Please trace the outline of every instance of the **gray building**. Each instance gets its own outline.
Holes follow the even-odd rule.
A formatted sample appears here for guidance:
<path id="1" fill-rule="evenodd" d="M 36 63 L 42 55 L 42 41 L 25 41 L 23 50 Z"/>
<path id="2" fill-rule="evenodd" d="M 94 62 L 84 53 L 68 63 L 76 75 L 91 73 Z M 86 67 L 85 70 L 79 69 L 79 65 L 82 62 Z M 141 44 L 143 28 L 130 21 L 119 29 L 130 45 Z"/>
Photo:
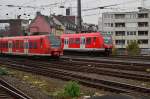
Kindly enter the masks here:
<path id="1" fill-rule="evenodd" d="M 99 31 L 102 31 L 104 33 L 111 34 L 113 38 L 113 42 L 115 46 L 115 48 L 121 49 L 125 49 L 128 43 L 134 40 L 138 41 L 140 47 L 143 53 L 144 51 L 148 52 L 150 49 L 150 10 L 138 10 L 140 11 L 130 12 L 106 12 L 102 14 L 102 18 L 100 18 L 99 23 Z"/>

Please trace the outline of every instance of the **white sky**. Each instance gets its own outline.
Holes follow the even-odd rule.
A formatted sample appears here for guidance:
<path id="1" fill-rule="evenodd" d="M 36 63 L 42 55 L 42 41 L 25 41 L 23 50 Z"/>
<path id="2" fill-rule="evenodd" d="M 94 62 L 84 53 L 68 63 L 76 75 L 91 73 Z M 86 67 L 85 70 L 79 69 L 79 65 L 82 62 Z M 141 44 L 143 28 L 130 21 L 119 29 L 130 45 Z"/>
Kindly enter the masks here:
<path id="1" fill-rule="evenodd" d="M 3 5 L 1 6 L 0 7 L 0 17 L 1 19 L 16 18 L 17 15 L 21 14 L 23 16 L 20 18 L 34 18 L 36 10 L 37 11 L 41 11 L 42 14 L 46 15 L 50 15 L 50 11 L 52 13 L 58 14 L 62 14 L 65 15 L 65 9 L 61 8 L 58 7 L 62 5 L 66 7 L 72 7 L 72 14 L 75 15 L 76 15 L 77 0 L 0 0 L 0 5 Z M 84 22 L 98 24 L 98 19 L 101 15 L 102 12 L 117 11 L 131 11 L 136 10 L 137 7 L 141 5 L 140 0 L 81 0 L 82 2 L 82 9 L 86 9 L 103 6 L 107 5 L 118 4 L 122 4 L 118 6 L 111 7 L 111 9 L 106 9 L 94 10 L 83 12 L 82 13 L 83 18 Z M 35 9 L 31 8 L 23 8 L 19 9 L 18 7 L 8 7 L 4 5 L 26 6 L 34 6 L 39 7 Z M 39 6 L 51 4 L 55 3 L 60 3 L 54 6 L 44 7 L 44 9 L 40 9 Z M 150 0 L 144 0 L 144 7 L 150 8 Z M 30 17 L 23 15 L 25 13 L 31 15 Z M 8 15 L 5 14 L 8 13 Z"/>

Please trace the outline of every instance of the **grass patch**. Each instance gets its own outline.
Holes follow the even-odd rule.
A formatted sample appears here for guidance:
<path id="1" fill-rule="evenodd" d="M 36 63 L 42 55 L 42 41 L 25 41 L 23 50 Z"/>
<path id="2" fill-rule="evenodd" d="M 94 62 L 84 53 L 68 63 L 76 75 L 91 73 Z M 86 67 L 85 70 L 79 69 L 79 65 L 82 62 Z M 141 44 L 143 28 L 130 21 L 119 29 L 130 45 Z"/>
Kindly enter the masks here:
<path id="1" fill-rule="evenodd" d="M 0 75 L 8 75 L 9 73 L 7 69 L 6 68 L 2 68 L 1 66 L 0 71 Z"/>
<path id="2" fill-rule="evenodd" d="M 57 98 L 58 99 L 76 99 L 81 95 L 80 92 L 80 87 L 78 83 L 74 81 L 70 81 L 65 85 L 63 90 L 58 91 L 54 94 Z"/>

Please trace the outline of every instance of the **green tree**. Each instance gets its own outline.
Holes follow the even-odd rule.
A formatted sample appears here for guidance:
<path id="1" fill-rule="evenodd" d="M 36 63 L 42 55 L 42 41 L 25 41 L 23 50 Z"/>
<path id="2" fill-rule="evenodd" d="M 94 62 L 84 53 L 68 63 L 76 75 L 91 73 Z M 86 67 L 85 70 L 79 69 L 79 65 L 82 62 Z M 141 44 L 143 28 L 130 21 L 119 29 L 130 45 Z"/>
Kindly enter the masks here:
<path id="1" fill-rule="evenodd" d="M 137 41 L 132 41 L 127 45 L 126 49 L 128 53 L 129 56 L 135 56 L 140 54 L 140 49 Z"/>

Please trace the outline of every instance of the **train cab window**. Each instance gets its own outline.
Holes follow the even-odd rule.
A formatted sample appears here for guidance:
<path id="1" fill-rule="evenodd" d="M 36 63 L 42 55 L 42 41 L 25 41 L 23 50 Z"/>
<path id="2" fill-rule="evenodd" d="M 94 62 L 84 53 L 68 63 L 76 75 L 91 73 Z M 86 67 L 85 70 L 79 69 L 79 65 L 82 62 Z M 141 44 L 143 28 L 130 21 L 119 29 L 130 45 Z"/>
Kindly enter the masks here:
<path id="1" fill-rule="evenodd" d="M 91 38 L 86 38 L 86 44 L 91 44 Z"/>

